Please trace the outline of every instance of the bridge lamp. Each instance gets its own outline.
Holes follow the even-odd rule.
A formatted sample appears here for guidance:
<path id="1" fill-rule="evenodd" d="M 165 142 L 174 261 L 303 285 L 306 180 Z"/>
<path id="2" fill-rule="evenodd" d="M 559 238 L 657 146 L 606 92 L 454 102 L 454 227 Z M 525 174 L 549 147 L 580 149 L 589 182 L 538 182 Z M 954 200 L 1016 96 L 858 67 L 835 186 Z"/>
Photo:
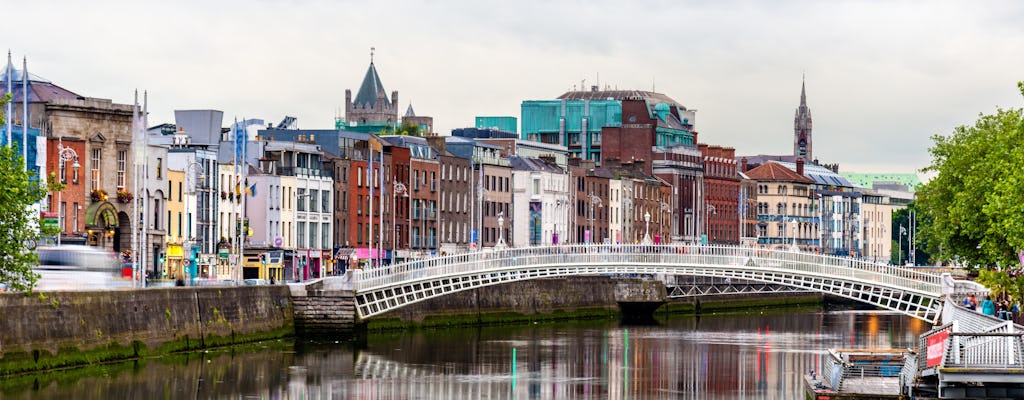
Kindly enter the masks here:
<path id="1" fill-rule="evenodd" d="M 651 216 L 649 212 L 650 211 L 645 211 L 644 215 L 645 225 L 645 235 L 643 239 L 643 243 L 645 244 L 649 244 L 651 243 L 651 239 L 649 233 L 649 225 Z"/>

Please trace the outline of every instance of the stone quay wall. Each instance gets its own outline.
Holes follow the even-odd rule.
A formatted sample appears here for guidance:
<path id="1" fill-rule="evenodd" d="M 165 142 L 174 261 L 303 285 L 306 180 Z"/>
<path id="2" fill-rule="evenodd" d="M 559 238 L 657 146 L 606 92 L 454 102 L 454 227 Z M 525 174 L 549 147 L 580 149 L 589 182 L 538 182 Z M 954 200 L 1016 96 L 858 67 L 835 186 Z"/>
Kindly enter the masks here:
<path id="1" fill-rule="evenodd" d="M 0 363 L 28 355 L 38 362 L 41 354 L 58 358 L 63 353 L 79 353 L 114 347 L 128 350 L 136 355 L 161 348 L 165 351 L 186 350 L 274 337 L 293 335 L 293 306 L 287 286 L 257 286 L 253 287 L 182 287 L 80 292 L 43 292 L 28 294 L 0 293 Z M 124 357 L 122 352 L 110 358 Z"/>

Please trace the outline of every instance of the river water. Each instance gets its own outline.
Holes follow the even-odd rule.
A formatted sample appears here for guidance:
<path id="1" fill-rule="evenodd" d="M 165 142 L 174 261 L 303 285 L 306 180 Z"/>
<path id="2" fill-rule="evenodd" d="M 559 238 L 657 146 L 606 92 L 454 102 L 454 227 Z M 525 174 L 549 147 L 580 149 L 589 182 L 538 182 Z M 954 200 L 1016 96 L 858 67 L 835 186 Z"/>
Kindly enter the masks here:
<path id="1" fill-rule="evenodd" d="M 827 348 L 904 348 L 914 346 L 917 336 L 929 328 L 927 323 L 895 314 L 873 311 L 829 311 L 811 310 L 696 317 L 671 316 L 653 325 L 623 325 L 615 321 L 586 321 L 370 334 L 355 343 L 315 342 L 284 340 L 36 375 L 9 378 L 0 383 L 0 399 L 58 398 L 79 399 L 190 399 L 194 398 L 269 399 L 803 399 L 802 376 L 820 365 Z"/>

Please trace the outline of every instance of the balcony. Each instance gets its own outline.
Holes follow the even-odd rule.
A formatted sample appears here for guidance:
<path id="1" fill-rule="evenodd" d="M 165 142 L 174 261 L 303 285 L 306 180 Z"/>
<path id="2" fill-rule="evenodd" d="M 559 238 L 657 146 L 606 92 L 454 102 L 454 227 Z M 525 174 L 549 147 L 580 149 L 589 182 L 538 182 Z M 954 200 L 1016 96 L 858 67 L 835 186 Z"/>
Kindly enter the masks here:
<path id="1" fill-rule="evenodd" d="M 292 167 L 279 167 L 277 170 L 279 176 L 289 176 L 312 177 L 319 177 L 333 179 L 333 170 L 314 168 Z"/>

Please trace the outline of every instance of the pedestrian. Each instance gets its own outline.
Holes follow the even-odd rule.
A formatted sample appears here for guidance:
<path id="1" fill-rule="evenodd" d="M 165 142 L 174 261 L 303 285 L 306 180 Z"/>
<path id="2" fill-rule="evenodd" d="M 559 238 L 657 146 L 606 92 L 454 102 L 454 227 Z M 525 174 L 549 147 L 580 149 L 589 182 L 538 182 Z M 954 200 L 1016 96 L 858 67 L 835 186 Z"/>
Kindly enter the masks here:
<path id="1" fill-rule="evenodd" d="M 981 312 L 986 315 L 993 316 L 995 315 L 995 305 L 987 294 L 981 304 Z"/>
<path id="2" fill-rule="evenodd" d="M 975 296 L 975 294 L 971 293 L 968 297 L 968 301 L 967 308 L 973 311 L 977 309 L 977 300 Z"/>

